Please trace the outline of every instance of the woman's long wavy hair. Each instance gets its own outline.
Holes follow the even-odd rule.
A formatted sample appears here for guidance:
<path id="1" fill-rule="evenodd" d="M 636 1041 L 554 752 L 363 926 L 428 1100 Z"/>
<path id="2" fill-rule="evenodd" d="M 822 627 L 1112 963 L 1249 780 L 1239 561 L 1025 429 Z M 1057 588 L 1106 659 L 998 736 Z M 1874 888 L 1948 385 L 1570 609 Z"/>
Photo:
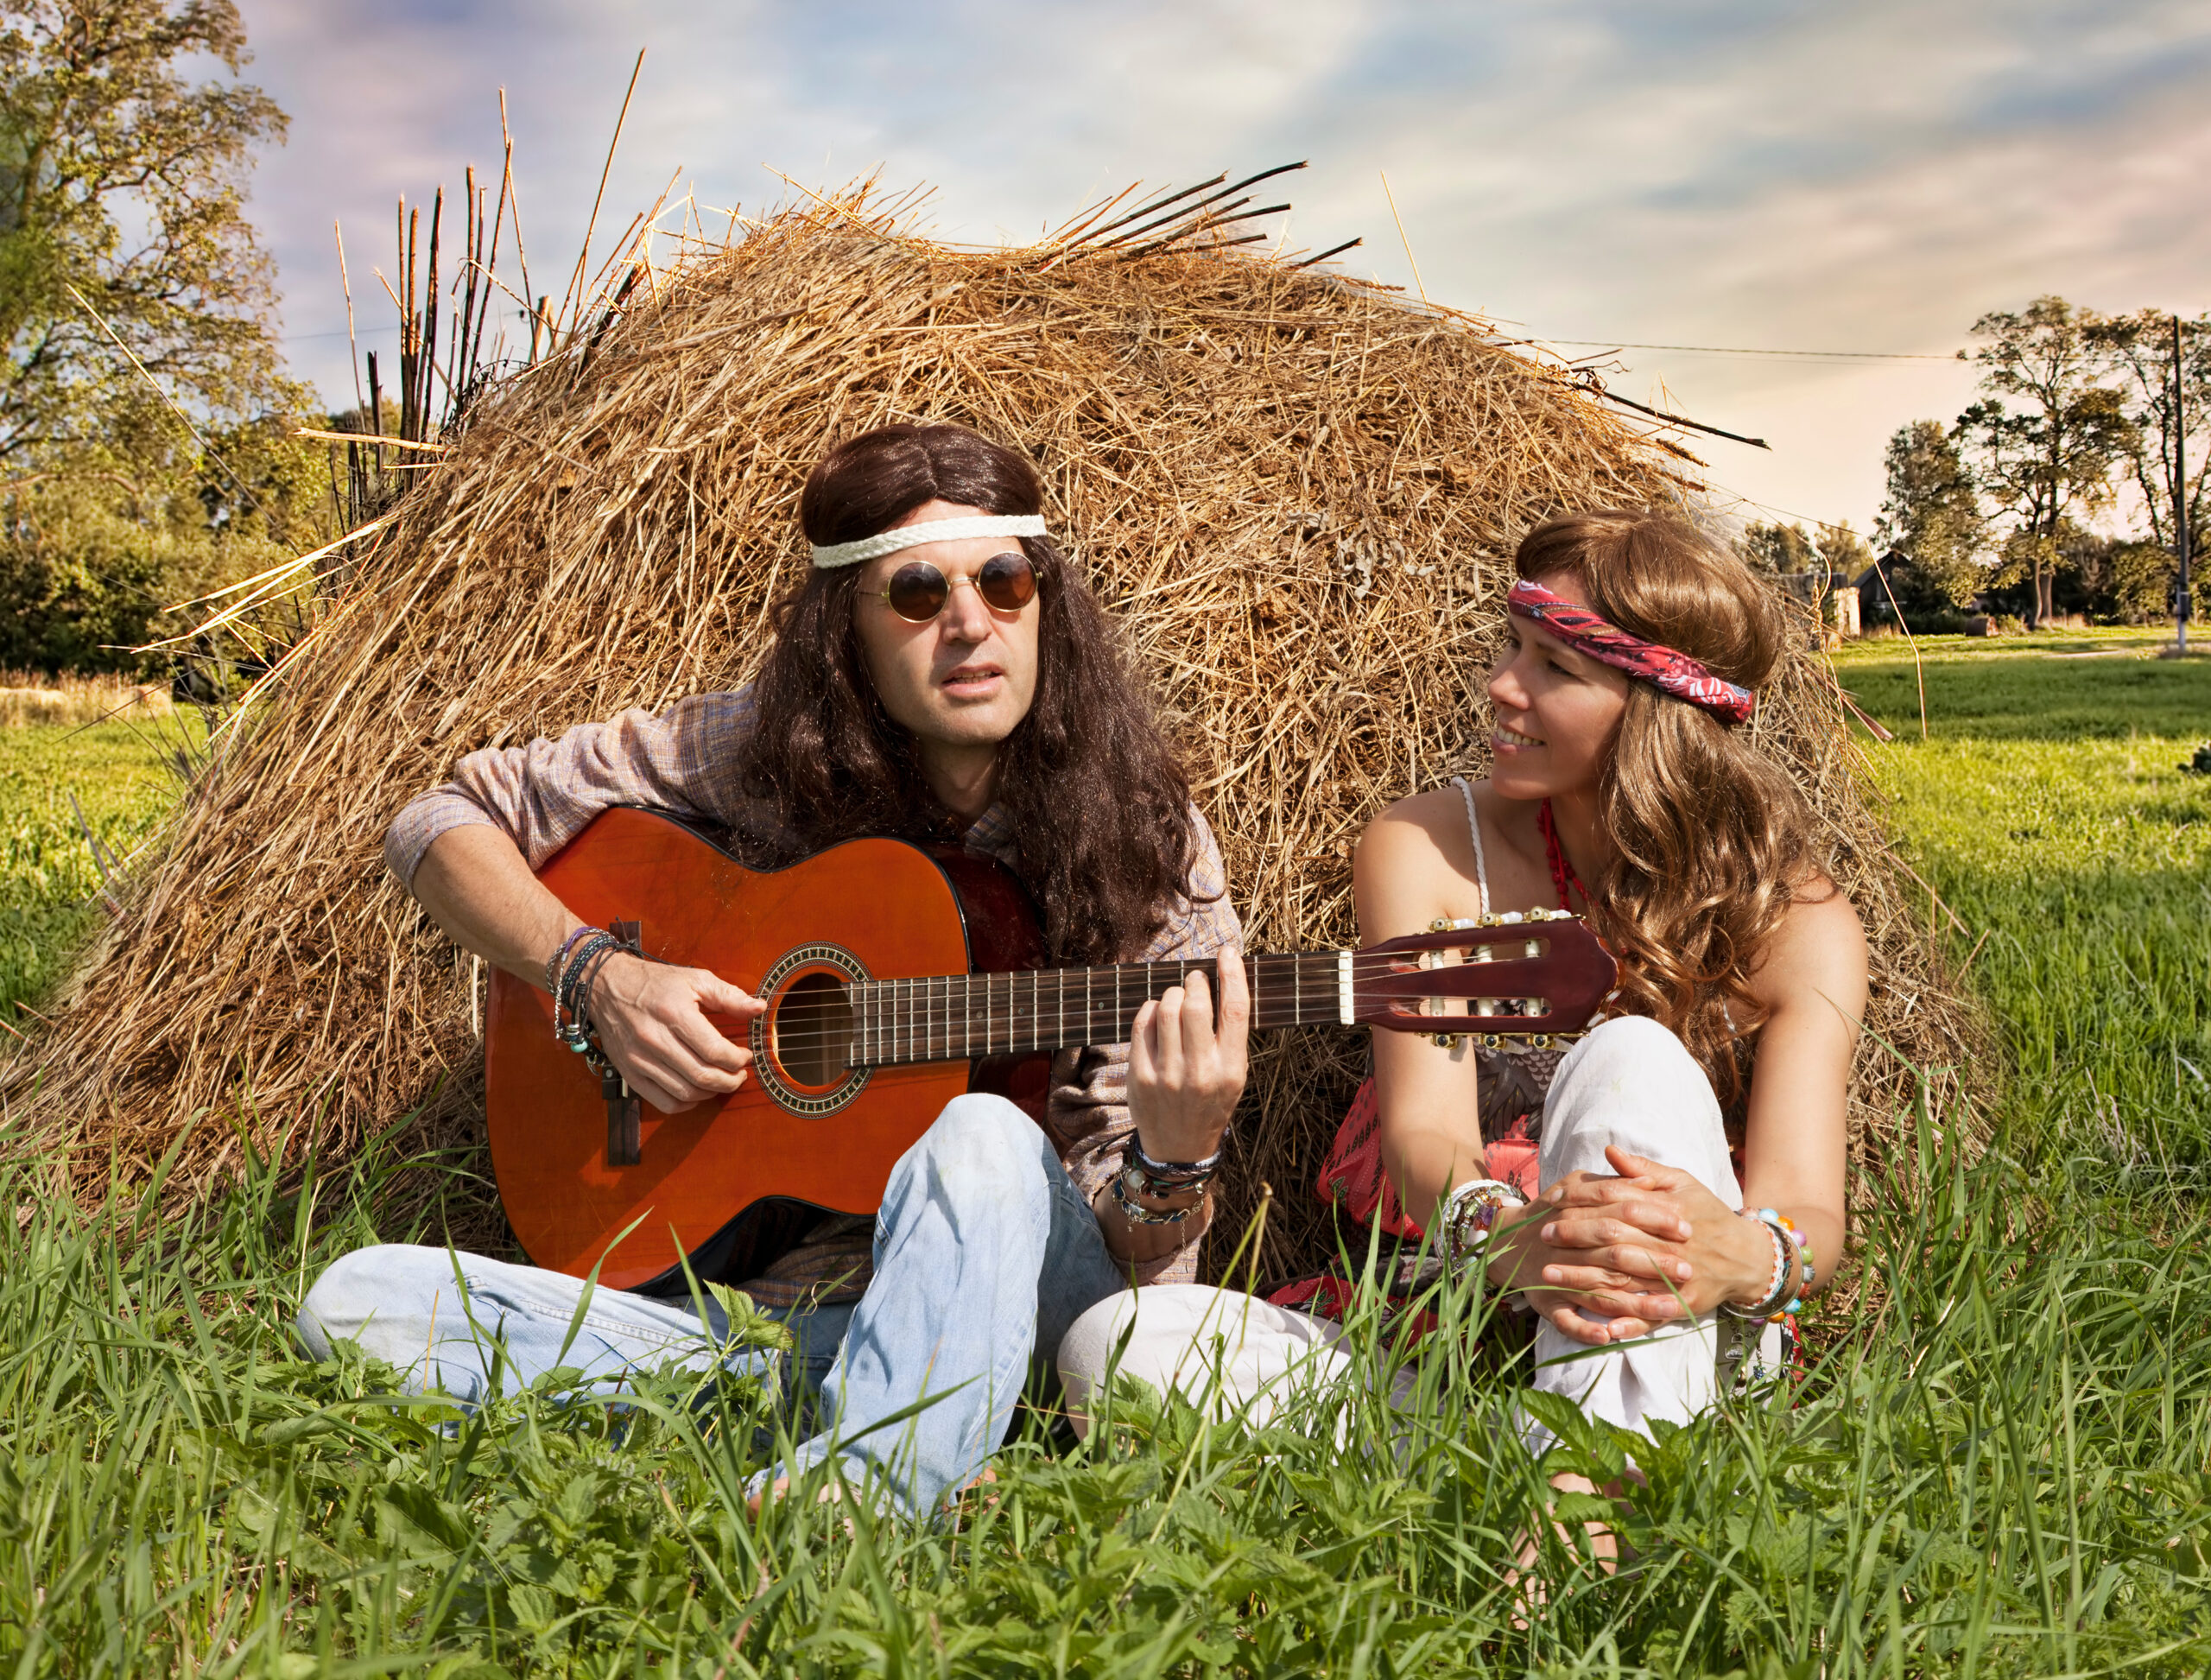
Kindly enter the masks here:
<path id="1" fill-rule="evenodd" d="M 1829 866 L 1809 805 L 1789 776 L 1751 746 L 1746 732 L 1649 683 L 1634 680 L 1598 783 L 1598 816 L 1617 850 L 1590 889 L 1593 920 L 1621 962 L 1620 1008 L 1656 1018 L 1677 1034 L 1706 1070 L 1725 1111 L 1734 1113 L 1747 1093 L 1747 1047 L 1764 1016 L 1748 992 L 1749 978 L 1795 897 L 1826 878 Z M 1675 517 L 1606 508 L 1553 519 L 1529 533 L 1515 555 L 1518 576 L 1534 580 L 1564 574 L 1579 580 L 1594 610 L 1622 630 L 1688 654 L 1728 680 L 1757 690 L 1771 678 L 1783 656 L 1785 626 L 1774 596 L 1743 561 Z"/>
<path id="2" fill-rule="evenodd" d="M 1018 539 L 1036 572 L 1040 609 L 1037 685 L 1029 712 L 998 750 L 997 793 L 1019 846 L 1019 870 L 1041 907 L 1049 961 L 1108 963 L 1136 957 L 1163 926 L 1171 902 L 1188 894 L 1198 845 L 1187 777 L 1095 598 L 1048 538 Z M 885 713 L 869 676 L 853 621 L 860 565 L 814 570 L 776 606 L 776 636 L 755 684 L 756 729 L 739 752 L 746 790 L 770 802 L 808 853 L 860 834 L 887 834 L 928 844 L 957 840 L 961 826 L 929 790 L 913 738 Z M 960 426 L 899 424 L 869 432 L 839 445 L 813 470 L 801 498 L 800 521 L 810 543 L 833 545 L 880 533 L 933 498 L 1008 516 L 1041 512 L 1042 487 L 1033 466 L 1017 453 Z"/>

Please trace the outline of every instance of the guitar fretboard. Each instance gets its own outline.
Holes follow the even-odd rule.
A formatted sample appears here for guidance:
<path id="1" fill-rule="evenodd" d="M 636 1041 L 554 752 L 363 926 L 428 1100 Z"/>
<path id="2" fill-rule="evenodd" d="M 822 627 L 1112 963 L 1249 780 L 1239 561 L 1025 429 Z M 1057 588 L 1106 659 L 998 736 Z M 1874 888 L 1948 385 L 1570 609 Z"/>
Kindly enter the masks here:
<path id="1" fill-rule="evenodd" d="M 852 1062 L 869 1067 L 1032 1053 L 1066 1046 L 1126 1043 L 1141 1007 L 1201 972 L 1219 998 L 1215 963 L 1206 959 L 1090 967 L 866 981 L 850 986 Z M 1346 952 L 1261 954 L 1245 959 L 1254 1028 L 1352 1022 L 1353 955 Z"/>

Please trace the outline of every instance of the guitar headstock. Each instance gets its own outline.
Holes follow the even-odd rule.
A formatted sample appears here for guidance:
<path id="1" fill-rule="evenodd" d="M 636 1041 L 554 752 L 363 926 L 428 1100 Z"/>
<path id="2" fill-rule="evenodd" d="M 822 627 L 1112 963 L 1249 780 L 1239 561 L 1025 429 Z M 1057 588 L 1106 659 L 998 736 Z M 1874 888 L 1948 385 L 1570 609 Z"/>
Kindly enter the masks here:
<path id="1" fill-rule="evenodd" d="M 1353 957 L 1353 1018 L 1371 1026 L 1442 1036 L 1471 1035 L 1487 1040 L 1568 1036 L 1584 1030 L 1618 985 L 1618 962 L 1582 919 L 1564 911 L 1534 910 L 1486 916 L 1477 922 L 1444 925 L 1362 948 Z"/>

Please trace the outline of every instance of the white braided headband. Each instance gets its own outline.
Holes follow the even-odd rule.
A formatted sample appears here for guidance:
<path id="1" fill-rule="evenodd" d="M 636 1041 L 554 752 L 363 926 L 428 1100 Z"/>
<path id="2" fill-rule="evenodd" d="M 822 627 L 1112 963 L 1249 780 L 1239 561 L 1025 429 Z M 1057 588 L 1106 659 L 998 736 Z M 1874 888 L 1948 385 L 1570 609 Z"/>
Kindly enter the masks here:
<path id="1" fill-rule="evenodd" d="M 849 542 L 812 548 L 812 563 L 815 568 L 828 569 L 848 566 L 923 544 L 986 536 L 1043 536 L 1046 533 L 1046 522 L 1041 515 L 1021 516 L 976 516 L 926 522 L 899 527 Z"/>

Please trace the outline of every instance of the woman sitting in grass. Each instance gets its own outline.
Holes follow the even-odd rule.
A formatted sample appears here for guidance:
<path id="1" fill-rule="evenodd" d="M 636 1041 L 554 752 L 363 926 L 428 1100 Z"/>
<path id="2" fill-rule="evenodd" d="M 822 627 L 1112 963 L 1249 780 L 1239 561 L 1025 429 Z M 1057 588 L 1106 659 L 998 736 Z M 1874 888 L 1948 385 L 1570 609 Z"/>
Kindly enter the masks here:
<path id="1" fill-rule="evenodd" d="M 1509 602 L 1515 639 L 1492 671 L 1493 773 L 1398 802 L 1366 828 L 1353 867 L 1362 944 L 1498 914 L 1562 907 L 1586 916 L 1621 962 L 1612 1014 L 1568 1051 L 1386 1032 L 1373 1036 L 1375 1125 L 1355 1110 L 1324 1177 L 1356 1214 L 1441 1252 L 1538 1313 L 1536 1383 L 1623 1427 L 1687 1419 L 1714 1398 L 1730 1317 L 1778 1364 L 1782 1318 L 1830 1277 L 1843 1241 L 1847 1087 L 1867 989 L 1867 951 L 1859 918 L 1823 865 L 1806 801 L 1750 739 L 1756 689 L 1779 664 L 1785 629 L 1771 593 L 1742 561 L 1673 518 L 1607 510 L 1552 520 L 1526 536 Z M 1258 1302 L 1190 1284 L 1116 1295 L 1079 1319 L 1062 1344 L 1060 1367 L 1078 1410 L 1118 1353 L 1118 1369 L 1217 1409 L 1271 1417 L 1290 1383 L 1340 1373 L 1344 1281 L 1322 1278 Z"/>

